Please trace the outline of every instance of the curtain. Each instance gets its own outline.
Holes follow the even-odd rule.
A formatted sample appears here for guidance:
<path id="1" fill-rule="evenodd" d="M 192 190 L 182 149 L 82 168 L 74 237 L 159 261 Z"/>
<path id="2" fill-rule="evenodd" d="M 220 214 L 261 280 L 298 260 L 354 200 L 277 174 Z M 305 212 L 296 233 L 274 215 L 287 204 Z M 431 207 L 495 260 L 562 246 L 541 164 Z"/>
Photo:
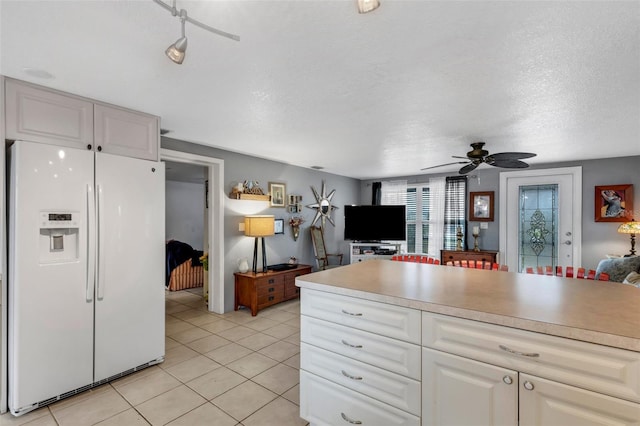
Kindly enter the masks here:
<path id="1" fill-rule="evenodd" d="M 459 227 L 463 233 L 462 249 L 466 250 L 466 176 L 446 177 L 445 194 L 444 225 L 444 249 L 453 250 L 456 248 L 457 239 L 456 234 Z"/>
<path id="2" fill-rule="evenodd" d="M 428 254 L 433 257 L 440 258 L 440 252 L 444 247 L 444 228 L 445 206 L 445 190 L 446 182 L 444 177 L 430 178 L 429 181 L 430 199 L 429 206 L 429 237 Z"/>
<path id="3" fill-rule="evenodd" d="M 407 180 L 398 180 L 396 181 L 385 181 L 381 182 L 381 205 L 406 205 L 407 193 Z"/>
<path id="4" fill-rule="evenodd" d="M 372 185 L 372 200 L 371 205 L 380 205 L 381 203 L 381 182 L 373 182 Z"/>

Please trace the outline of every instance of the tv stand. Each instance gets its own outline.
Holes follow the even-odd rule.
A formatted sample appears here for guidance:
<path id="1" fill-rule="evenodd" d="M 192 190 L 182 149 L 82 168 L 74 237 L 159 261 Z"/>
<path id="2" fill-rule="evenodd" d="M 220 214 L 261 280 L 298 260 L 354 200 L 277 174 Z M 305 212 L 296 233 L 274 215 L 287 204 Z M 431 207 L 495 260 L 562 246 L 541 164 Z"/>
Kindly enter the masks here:
<path id="1" fill-rule="evenodd" d="M 391 259 L 393 255 L 400 254 L 401 243 L 368 242 L 354 242 L 350 244 L 350 263 L 353 264 L 367 260 L 378 259 Z"/>

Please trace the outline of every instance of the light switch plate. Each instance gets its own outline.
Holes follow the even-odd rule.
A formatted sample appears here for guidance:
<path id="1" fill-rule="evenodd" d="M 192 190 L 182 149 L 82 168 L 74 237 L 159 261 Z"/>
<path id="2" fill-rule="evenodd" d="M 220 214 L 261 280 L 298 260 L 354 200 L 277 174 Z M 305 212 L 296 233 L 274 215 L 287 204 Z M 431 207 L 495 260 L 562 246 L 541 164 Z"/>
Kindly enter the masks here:
<path id="1" fill-rule="evenodd" d="M 480 225 L 480 229 L 488 229 L 488 223 L 486 222 L 481 222 Z"/>

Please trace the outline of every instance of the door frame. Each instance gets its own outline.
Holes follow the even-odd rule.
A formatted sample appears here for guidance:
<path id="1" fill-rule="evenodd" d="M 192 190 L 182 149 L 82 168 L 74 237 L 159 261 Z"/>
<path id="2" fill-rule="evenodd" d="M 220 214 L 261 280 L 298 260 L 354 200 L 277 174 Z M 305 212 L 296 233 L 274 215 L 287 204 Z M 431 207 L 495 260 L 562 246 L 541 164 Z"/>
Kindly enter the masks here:
<path id="1" fill-rule="evenodd" d="M 573 253 L 572 255 L 573 267 L 582 265 L 582 189 L 582 166 L 576 166 L 574 167 L 568 167 L 505 172 L 500 172 L 499 201 L 499 215 L 500 219 L 499 228 L 499 249 L 500 263 L 510 264 L 507 254 L 507 229 L 508 225 L 507 220 L 507 208 L 510 200 L 508 200 L 508 188 L 509 180 L 515 178 L 528 178 L 545 177 L 563 175 L 568 175 L 572 177 L 573 188 L 572 201 L 572 205 L 577 207 L 572 210 L 573 233 L 572 240 Z M 512 270 L 517 272 L 517 268 Z"/>
<path id="2" fill-rule="evenodd" d="M 209 252 L 209 262 L 208 275 L 209 289 L 208 310 L 220 314 L 224 313 L 224 197 L 224 160 L 205 156 L 187 153 L 163 148 L 160 152 L 160 160 L 185 163 L 207 167 L 209 184 L 208 189 L 209 210 L 208 223 L 208 237 L 209 247 L 204 249 Z"/>

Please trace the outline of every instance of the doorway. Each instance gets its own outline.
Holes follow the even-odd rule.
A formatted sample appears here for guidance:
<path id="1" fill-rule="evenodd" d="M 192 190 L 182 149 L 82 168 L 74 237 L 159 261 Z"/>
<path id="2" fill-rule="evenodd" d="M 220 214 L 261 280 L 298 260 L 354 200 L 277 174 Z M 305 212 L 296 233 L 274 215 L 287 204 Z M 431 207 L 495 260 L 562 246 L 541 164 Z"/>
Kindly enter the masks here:
<path id="1" fill-rule="evenodd" d="M 510 271 L 523 272 L 526 267 L 547 266 L 580 266 L 581 262 L 582 173 L 581 167 L 571 167 L 526 171 L 500 172 L 500 255 L 501 263 L 507 264 Z"/>
<path id="2" fill-rule="evenodd" d="M 209 311 L 222 314 L 224 310 L 224 237 L 223 225 L 224 221 L 224 185 L 223 181 L 224 173 L 224 160 L 165 149 L 161 149 L 160 156 L 162 161 L 195 165 L 205 167 L 208 184 L 206 186 L 205 198 L 208 205 L 208 215 L 205 219 L 204 227 L 206 236 L 203 240 L 207 242 L 202 249 L 209 253 L 208 284 L 209 282 L 208 305 Z"/>

